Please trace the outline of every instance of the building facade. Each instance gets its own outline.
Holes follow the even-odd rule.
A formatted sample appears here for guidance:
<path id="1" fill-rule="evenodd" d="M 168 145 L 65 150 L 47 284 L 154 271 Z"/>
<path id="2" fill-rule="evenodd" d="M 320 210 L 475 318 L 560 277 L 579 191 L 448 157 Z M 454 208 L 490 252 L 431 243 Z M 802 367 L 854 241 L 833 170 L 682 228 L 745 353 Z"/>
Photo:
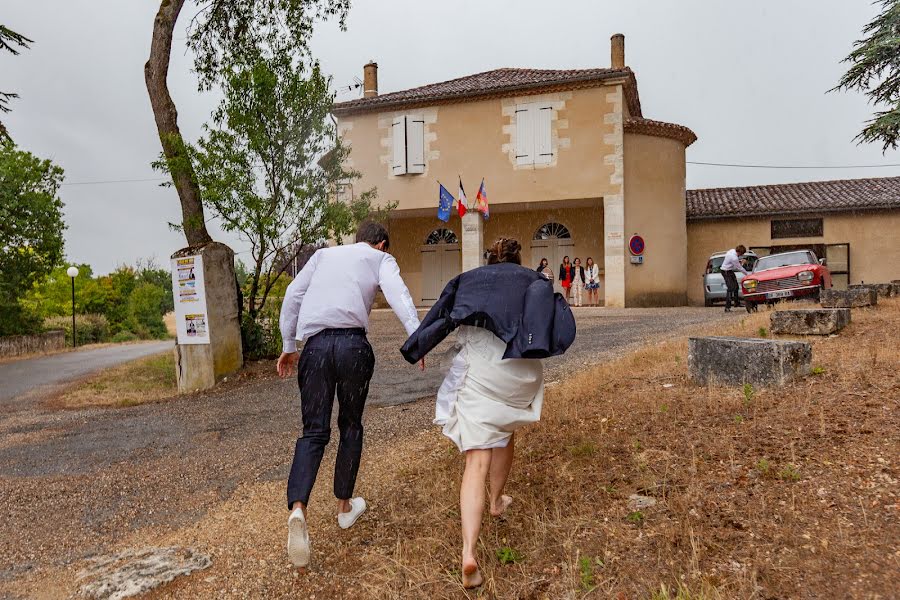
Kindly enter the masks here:
<path id="1" fill-rule="evenodd" d="M 887 282 L 900 278 L 900 177 L 813 182 L 792 184 L 694 190 L 687 191 L 688 293 L 690 304 L 703 304 L 702 278 L 710 254 L 741 244 L 761 255 L 800 249 L 811 249 L 821 258 L 825 258 L 836 288 L 846 288 L 847 284 Z"/>
<path id="2" fill-rule="evenodd" d="M 685 195 L 685 149 L 697 138 L 687 127 L 643 118 L 635 77 L 624 61 L 624 38 L 618 34 L 611 39 L 611 68 L 575 70 L 501 69 L 399 92 L 378 94 L 376 65 L 372 62 L 364 67 L 364 98 L 334 105 L 339 134 L 351 150 L 347 166 L 361 174 L 357 189 L 377 188 L 380 203 L 396 204 L 388 219 L 393 250 L 415 301 L 424 307 L 435 301 L 446 282 L 461 271 L 482 264 L 484 247 L 499 237 L 514 237 L 522 243 L 525 264 L 535 266 L 545 257 L 556 270 L 564 256 L 594 259 L 602 273 L 601 297 L 607 306 L 668 306 L 686 304 L 688 294 Z M 456 195 L 459 176 L 463 180 L 471 207 L 482 178 L 488 191 L 490 217 L 486 220 L 472 210 L 461 220 L 454 210 L 447 224 L 437 219 L 438 181 Z M 640 235 L 647 245 L 640 262 L 632 259 L 627 245 L 631 235 Z"/>

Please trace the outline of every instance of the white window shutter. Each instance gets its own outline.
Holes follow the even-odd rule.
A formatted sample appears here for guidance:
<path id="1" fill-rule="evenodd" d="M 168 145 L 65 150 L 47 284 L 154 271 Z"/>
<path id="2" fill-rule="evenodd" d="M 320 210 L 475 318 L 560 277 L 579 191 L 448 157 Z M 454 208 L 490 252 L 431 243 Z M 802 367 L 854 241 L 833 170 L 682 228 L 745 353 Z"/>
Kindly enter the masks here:
<path id="1" fill-rule="evenodd" d="M 535 144 L 535 153 L 534 164 L 550 164 L 552 160 L 553 155 L 551 131 L 552 109 L 550 106 L 537 106 L 534 112 L 535 116 L 534 123 L 535 132 L 534 136 Z"/>
<path id="2" fill-rule="evenodd" d="M 406 116 L 395 117 L 392 123 L 392 144 L 393 148 L 392 159 L 392 173 L 395 175 L 402 175 L 407 173 L 406 136 Z"/>
<path id="3" fill-rule="evenodd" d="M 518 105 L 515 112 L 516 124 L 516 163 L 519 165 L 529 165 L 534 163 L 534 112 L 532 105 L 527 104 L 523 105 Z"/>
<path id="4" fill-rule="evenodd" d="M 420 117 L 407 117 L 407 173 L 425 173 L 424 123 L 424 120 Z"/>

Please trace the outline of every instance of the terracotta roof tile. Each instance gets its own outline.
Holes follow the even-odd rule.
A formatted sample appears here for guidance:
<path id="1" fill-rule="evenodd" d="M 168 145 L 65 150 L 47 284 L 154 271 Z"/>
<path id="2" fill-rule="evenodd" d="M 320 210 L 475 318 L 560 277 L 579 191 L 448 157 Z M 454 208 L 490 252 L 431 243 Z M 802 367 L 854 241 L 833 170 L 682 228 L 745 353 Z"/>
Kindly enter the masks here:
<path id="1" fill-rule="evenodd" d="M 641 118 L 629 118 L 624 121 L 624 132 L 664 137 L 674 139 L 681 142 L 687 147 L 694 143 L 697 139 L 696 134 L 690 129 L 681 125 Z"/>
<path id="2" fill-rule="evenodd" d="M 729 217 L 831 212 L 882 209 L 900 209 L 900 177 L 824 181 L 789 184 L 690 190 L 686 191 L 687 219 L 701 219 Z"/>
<path id="3" fill-rule="evenodd" d="M 485 96 L 496 96 L 556 86 L 591 86 L 608 79 L 625 78 L 630 81 L 629 106 L 633 114 L 640 115 L 640 105 L 636 90 L 636 83 L 632 71 L 627 67 L 623 69 L 600 68 L 571 70 L 554 70 L 502 68 L 410 89 L 335 104 L 333 111 L 337 115 L 378 110 L 409 105 L 456 101 Z"/>

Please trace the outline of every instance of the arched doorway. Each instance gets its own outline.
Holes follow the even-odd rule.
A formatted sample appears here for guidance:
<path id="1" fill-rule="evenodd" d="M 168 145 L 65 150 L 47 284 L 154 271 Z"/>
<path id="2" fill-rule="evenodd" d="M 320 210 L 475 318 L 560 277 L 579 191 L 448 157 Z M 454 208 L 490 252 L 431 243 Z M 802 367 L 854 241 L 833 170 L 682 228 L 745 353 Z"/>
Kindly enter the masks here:
<path id="1" fill-rule="evenodd" d="M 457 235 L 451 230 L 444 228 L 440 228 L 432 231 L 427 237 L 424 244 L 420 249 L 422 257 L 422 296 L 420 300 L 422 304 L 433 304 L 439 297 L 447 283 L 454 277 L 460 273 L 460 245 Z"/>
<path id="2" fill-rule="evenodd" d="M 535 231 L 531 244 L 532 260 L 536 266 L 542 258 L 547 258 L 554 275 L 554 286 L 557 291 L 562 291 L 558 278 L 559 267 L 564 256 L 569 255 L 571 261 L 574 250 L 574 241 L 567 227 L 557 222 L 549 222 L 544 224 Z"/>

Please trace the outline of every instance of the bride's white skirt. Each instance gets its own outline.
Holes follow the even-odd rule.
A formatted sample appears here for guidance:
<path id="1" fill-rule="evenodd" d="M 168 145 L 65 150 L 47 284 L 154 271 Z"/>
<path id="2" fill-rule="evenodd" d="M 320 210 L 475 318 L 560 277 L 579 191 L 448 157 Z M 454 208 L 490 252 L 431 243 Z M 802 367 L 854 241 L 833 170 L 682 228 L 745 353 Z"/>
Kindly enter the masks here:
<path id="1" fill-rule="evenodd" d="M 458 351 L 453 358 L 446 376 L 438 392 L 434 423 L 443 426 L 443 433 L 462 451 L 506 446 L 512 433 L 520 427 L 539 421 L 543 399 L 543 365 L 540 359 L 502 359 L 507 344 L 483 327 L 461 326 L 458 332 Z"/>

